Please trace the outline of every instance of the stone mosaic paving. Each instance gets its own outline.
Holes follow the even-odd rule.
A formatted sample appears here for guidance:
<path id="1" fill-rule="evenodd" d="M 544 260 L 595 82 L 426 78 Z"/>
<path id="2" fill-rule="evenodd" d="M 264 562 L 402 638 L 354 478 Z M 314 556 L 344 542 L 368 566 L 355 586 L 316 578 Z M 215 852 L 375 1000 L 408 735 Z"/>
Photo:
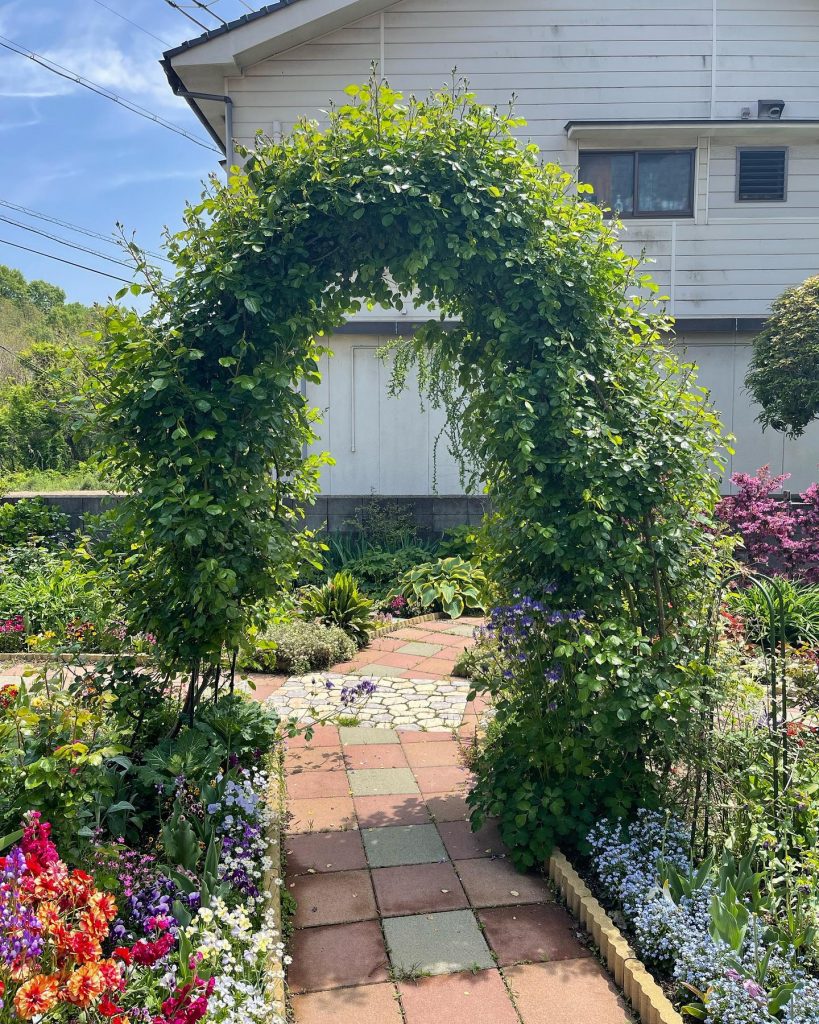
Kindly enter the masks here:
<path id="1" fill-rule="evenodd" d="M 437 682 L 380 676 L 373 677 L 376 692 L 348 710 L 341 702 L 341 693 L 344 688 L 357 686 L 363 677 L 331 674 L 313 675 L 289 678 L 281 688 L 266 698 L 285 717 L 295 716 L 303 724 L 313 724 L 316 720 L 339 715 L 353 715 L 360 723 L 372 726 L 400 727 L 429 730 L 454 729 L 462 722 L 470 683 L 464 679 L 443 679 Z M 334 686 L 330 691 L 326 686 L 328 680 Z"/>
<path id="2" fill-rule="evenodd" d="M 269 682 L 260 679 L 257 684 L 257 696 L 272 703 L 283 717 L 296 717 L 303 725 L 341 715 L 356 717 L 365 726 L 415 729 L 432 731 L 457 728 L 463 720 L 469 688 L 468 680 L 452 675 L 459 654 L 473 643 L 473 631 L 483 621 L 474 617 L 407 625 L 387 634 L 378 636 L 351 661 L 334 666 L 328 673 L 317 673 Z M 374 694 L 351 709 L 344 707 L 342 692 L 366 679 L 372 680 L 376 688 Z"/>

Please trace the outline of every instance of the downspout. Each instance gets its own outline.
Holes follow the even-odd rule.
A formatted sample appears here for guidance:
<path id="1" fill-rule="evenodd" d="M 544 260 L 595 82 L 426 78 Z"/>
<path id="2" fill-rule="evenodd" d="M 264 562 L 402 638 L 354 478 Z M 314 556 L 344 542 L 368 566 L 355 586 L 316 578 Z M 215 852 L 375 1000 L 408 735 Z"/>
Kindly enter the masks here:
<path id="1" fill-rule="evenodd" d="M 233 101 L 230 96 L 194 91 L 189 91 L 180 85 L 172 87 L 174 94 L 183 98 L 205 100 L 225 103 L 225 135 L 226 175 L 230 177 L 230 170 L 234 164 L 233 129 Z"/>
<path id="2" fill-rule="evenodd" d="M 225 103 L 225 144 L 220 140 L 199 107 L 195 102 L 190 102 L 191 107 L 208 131 L 225 153 L 226 159 L 226 176 L 230 176 L 230 169 L 234 164 L 233 127 L 233 101 L 230 96 L 190 90 L 186 89 L 179 76 L 167 59 L 160 62 L 165 71 L 174 94 L 189 101 L 204 100 Z"/>

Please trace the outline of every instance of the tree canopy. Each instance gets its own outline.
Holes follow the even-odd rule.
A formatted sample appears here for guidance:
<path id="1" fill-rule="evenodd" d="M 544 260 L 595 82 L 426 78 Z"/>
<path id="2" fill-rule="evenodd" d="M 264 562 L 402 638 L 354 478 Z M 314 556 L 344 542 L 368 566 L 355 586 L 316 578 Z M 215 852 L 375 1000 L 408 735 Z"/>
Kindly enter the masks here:
<path id="1" fill-rule="evenodd" d="M 819 276 L 815 276 L 795 287 L 788 289 L 773 302 L 771 316 L 763 329 L 754 339 L 752 357 L 744 383 L 762 409 L 758 418 L 764 427 L 772 427 L 793 438 L 801 436 L 808 424 L 819 415 Z"/>

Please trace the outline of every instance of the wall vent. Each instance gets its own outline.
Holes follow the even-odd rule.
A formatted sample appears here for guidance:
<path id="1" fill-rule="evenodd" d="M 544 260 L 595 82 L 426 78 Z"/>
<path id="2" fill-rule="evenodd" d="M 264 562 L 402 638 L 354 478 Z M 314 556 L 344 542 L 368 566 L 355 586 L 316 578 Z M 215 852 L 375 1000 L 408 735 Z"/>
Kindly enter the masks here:
<path id="1" fill-rule="evenodd" d="M 737 153 L 737 182 L 736 197 L 737 201 L 784 201 L 786 197 L 787 167 L 787 148 L 761 148 L 738 148 Z"/>

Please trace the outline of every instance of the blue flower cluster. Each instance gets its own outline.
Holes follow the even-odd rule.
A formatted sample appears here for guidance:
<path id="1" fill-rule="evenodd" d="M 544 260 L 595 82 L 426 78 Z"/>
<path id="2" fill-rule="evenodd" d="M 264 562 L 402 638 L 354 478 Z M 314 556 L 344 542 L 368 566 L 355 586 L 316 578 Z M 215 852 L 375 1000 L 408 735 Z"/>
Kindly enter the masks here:
<path id="1" fill-rule="evenodd" d="M 738 952 L 711 936 L 711 905 L 717 889 L 713 876 L 675 900 L 663 872 L 667 867 L 688 876 L 691 863 L 690 849 L 684 824 L 666 815 L 642 809 L 633 822 L 603 820 L 586 837 L 593 852 L 594 869 L 605 897 L 620 909 L 630 925 L 637 950 L 643 958 L 673 977 L 687 994 L 693 989 L 704 994 L 705 1024 L 748 1024 L 780 1020 L 786 1024 L 819 1024 L 819 981 L 808 976 L 795 950 L 768 946 L 761 940 L 762 922 L 752 914 L 744 945 Z M 795 985 L 795 991 L 778 1017 L 769 1013 L 769 994 L 780 985 Z M 760 963 L 763 967 L 764 985 L 760 983 Z"/>
<path id="2" fill-rule="evenodd" d="M 577 624 L 586 617 L 582 610 L 561 610 L 550 607 L 546 600 L 523 596 L 515 592 L 516 604 L 493 607 L 487 626 L 478 628 L 475 632 L 476 639 L 488 638 L 497 641 L 503 665 L 502 678 L 508 682 L 518 678 L 522 666 L 527 666 L 527 672 L 535 665 L 546 683 L 558 683 L 563 677 L 563 667 L 557 662 L 552 662 L 550 653 L 554 640 L 553 632 L 566 624 Z M 544 596 L 548 597 L 556 589 L 550 585 L 544 588 Z"/>

